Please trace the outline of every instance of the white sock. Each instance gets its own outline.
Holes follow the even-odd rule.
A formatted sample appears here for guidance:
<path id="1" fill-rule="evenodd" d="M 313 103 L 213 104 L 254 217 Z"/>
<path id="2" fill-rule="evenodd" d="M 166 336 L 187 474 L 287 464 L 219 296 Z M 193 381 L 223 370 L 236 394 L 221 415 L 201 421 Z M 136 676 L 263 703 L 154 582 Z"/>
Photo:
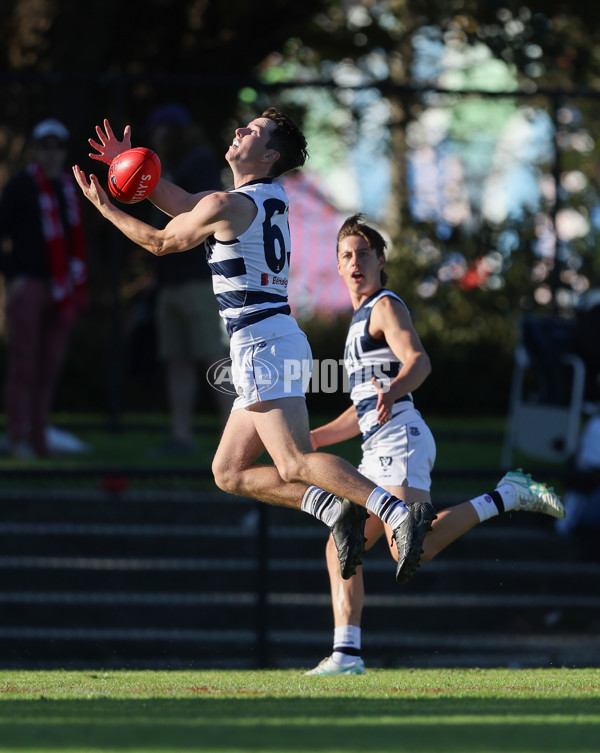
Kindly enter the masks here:
<path id="1" fill-rule="evenodd" d="M 395 530 L 400 523 L 408 513 L 408 512 L 403 502 L 381 487 L 376 487 L 369 496 L 366 503 L 366 508 L 388 525 Z"/>
<path id="2" fill-rule="evenodd" d="M 474 508 L 479 518 L 480 522 L 483 522 L 497 515 L 498 515 L 498 510 L 491 497 L 489 494 L 485 494 L 469 500 L 471 504 Z"/>
<path id="3" fill-rule="evenodd" d="M 340 664 L 348 664 L 352 663 L 360 656 L 361 644 L 361 627 L 350 625 L 334 627 L 334 643 L 332 656 L 335 661 Z"/>
<path id="4" fill-rule="evenodd" d="M 310 486 L 305 493 L 301 505 L 302 510 L 312 515 L 326 524 L 327 526 L 332 527 L 337 521 L 341 513 L 341 503 L 340 498 L 315 486 Z"/>
<path id="5" fill-rule="evenodd" d="M 502 485 L 496 489 L 490 494 L 485 494 L 470 500 L 470 501 L 478 515 L 481 523 L 482 522 L 496 516 L 502 512 L 508 511 L 514 509 L 516 498 L 516 493 L 513 485 L 508 483 Z"/>
<path id="6" fill-rule="evenodd" d="M 513 510 L 515 506 L 516 502 L 516 491 L 514 486 L 510 483 L 506 483 L 498 487 L 496 490 L 501 496 L 504 504 L 505 511 Z"/>

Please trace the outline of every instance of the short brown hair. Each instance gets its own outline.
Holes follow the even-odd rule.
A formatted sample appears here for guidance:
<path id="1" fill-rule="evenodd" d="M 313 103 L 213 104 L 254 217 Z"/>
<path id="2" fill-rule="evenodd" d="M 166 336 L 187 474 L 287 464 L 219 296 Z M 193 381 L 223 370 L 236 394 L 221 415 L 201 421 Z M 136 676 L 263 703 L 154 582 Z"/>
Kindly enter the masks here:
<path id="1" fill-rule="evenodd" d="M 336 256 L 338 255 L 341 242 L 346 238 L 352 236 L 358 236 L 363 238 L 366 242 L 376 253 L 377 257 L 381 257 L 385 259 L 385 252 L 388 245 L 386 241 L 380 233 L 364 221 L 364 215 L 358 213 L 346 219 L 339 231 L 337 237 Z M 387 274 L 382 268 L 380 278 L 381 284 L 385 285 L 387 281 Z"/>
<path id="2" fill-rule="evenodd" d="M 270 137 L 267 147 L 276 150 L 280 155 L 271 168 L 269 175 L 276 177 L 292 169 L 302 167 L 308 157 L 307 142 L 301 130 L 289 117 L 276 107 L 270 107 L 263 112 L 261 117 L 266 118 L 274 122 L 276 126 Z"/>

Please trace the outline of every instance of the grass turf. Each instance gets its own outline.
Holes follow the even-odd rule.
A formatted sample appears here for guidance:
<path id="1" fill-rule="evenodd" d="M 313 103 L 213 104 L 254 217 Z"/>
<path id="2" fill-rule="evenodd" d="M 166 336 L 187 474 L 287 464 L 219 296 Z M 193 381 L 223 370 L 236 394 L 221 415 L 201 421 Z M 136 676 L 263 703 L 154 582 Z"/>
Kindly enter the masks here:
<path id="1" fill-rule="evenodd" d="M 297 671 L 115 671 L 108 672 L 0 671 L 0 751 L 74 751 L 149 752 L 216 751 L 223 753 L 242 751 L 343 752 L 410 751 L 414 753 L 542 753 L 596 753 L 600 748 L 600 669 L 479 670 L 475 669 L 371 670 L 364 676 L 308 678 Z"/>

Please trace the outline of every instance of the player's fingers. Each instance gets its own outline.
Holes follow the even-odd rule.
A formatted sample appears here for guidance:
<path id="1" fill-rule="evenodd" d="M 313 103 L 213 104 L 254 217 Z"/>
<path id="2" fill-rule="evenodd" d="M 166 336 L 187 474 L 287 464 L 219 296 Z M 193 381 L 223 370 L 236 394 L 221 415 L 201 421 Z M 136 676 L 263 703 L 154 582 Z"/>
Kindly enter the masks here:
<path id="1" fill-rule="evenodd" d="M 87 188 L 87 183 L 85 180 L 85 174 L 81 170 L 78 165 L 73 165 L 72 169 L 75 179 L 79 186 L 83 189 Z"/>
<path id="2" fill-rule="evenodd" d="M 108 139 L 110 139 L 114 138 L 114 134 L 109 122 L 108 119 L 104 119 L 104 128 Z"/>
<path id="3" fill-rule="evenodd" d="M 90 138 L 88 141 L 91 147 L 96 150 L 97 153 L 90 154 L 93 158 L 103 160 L 105 161 L 104 154 L 104 146 L 101 145 L 95 142 Z"/>
<path id="4" fill-rule="evenodd" d="M 387 423 L 391 417 L 391 410 L 383 400 L 383 396 L 379 396 L 381 397 L 381 402 L 378 406 L 378 422 L 381 424 Z"/>
<path id="5" fill-rule="evenodd" d="M 107 195 L 101 185 L 98 177 L 94 174 L 90 174 L 90 183 L 93 188 L 95 192 L 96 196 L 100 202 L 107 202 Z"/>
<path id="6" fill-rule="evenodd" d="M 101 145 L 104 146 L 106 145 L 108 139 L 107 136 L 102 129 L 102 126 L 97 125 L 95 129 L 98 138 Z"/>
<path id="7" fill-rule="evenodd" d="M 130 125 L 126 125 L 124 129 L 123 135 L 122 146 L 123 150 L 131 148 L 131 129 Z"/>

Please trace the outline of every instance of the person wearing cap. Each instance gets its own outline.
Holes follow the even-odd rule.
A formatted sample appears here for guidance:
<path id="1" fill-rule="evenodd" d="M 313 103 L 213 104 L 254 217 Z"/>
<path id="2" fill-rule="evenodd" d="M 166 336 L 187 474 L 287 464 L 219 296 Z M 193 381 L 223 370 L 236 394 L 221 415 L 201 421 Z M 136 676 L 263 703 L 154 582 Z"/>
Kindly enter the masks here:
<path id="1" fill-rule="evenodd" d="M 10 449 L 14 457 L 27 459 L 48 455 L 47 435 L 48 421 L 57 383 L 67 350 L 70 333 L 78 311 L 88 303 L 86 249 L 81 201 L 71 173 L 64 168 L 70 131 L 58 120 L 49 118 L 38 123 L 32 131 L 32 158 L 28 165 L 8 181 L 0 198 L 0 240 L 4 242 L 4 253 L 0 254 L 0 273 L 4 274 L 6 289 L 6 316 L 8 339 L 8 361 L 5 388 L 6 411 Z"/>
<path id="2" fill-rule="evenodd" d="M 170 417 L 170 435 L 163 444 L 151 451 L 153 455 L 178 456 L 193 454 L 196 450 L 193 434 L 193 420 L 198 394 L 198 366 L 205 372 L 212 364 L 228 356 L 227 338 L 212 291 L 212 277 L 204 249 L 193 249 L 187 253 L 166 255 L 155 259 L 156 305 L 155 309 L 159 359 L 164 362 L 167 397 Z M 187 191 L 193 193 L 222 187 L 219 163 L 214 153 L 203 141 L 200 130 L 187 108 L 178 103 L 165 103 L 152 112 L 146 124 L 146 130 L 149 146 L 160 155 L 163 176 Z M 230 411 L 232 401 L 226 394 L 215 391 L 211 396 L 224 424 Z M 162 228 L 166 221 L 163 213 L 154 210 L 150 218 L 151 225 Z"/>

